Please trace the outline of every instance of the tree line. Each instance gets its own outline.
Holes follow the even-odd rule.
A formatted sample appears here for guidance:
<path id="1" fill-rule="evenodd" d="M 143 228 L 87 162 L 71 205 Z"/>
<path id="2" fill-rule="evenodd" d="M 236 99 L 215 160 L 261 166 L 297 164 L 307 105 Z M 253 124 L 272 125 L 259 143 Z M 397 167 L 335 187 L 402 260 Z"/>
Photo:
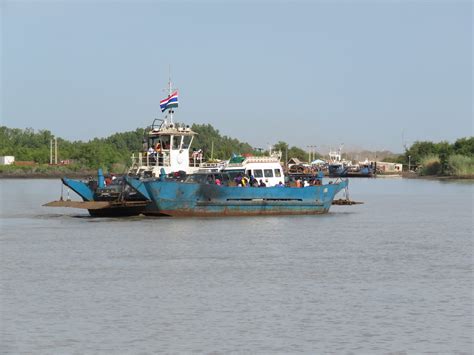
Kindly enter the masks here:
<path id="1" fill-rule="evenodd" d="M 130 164 L 131 154 L 142 150 L 145 137 L 148 129 L 138 128 L 132 131 L 116 133 L 104 138 L 95 138 L 86 142 L 82 141 L 70 141 L 58 137 L 59 154 L 58 160 L 70 160 L 79 168 L 94 168 L 102 167 L 116 171 L 126 169 Z M 444 141 L 436 143 L 428 141 L 417 141 L 405 150 L 404 154 L 391 158 L 383 159 L 421 168 L 420 172 L 429 175 L 442 175 L 473 174 L 474 146 L 474 137 L 459 138 L 454 144 Z M 11 128 L 0 126 L 0 156 L 7 155 L 13 155 L 17 161 L 33 161 L 40 164 L 48 164 L 50 157 L 50 142 L 55 136 L 48 130 L 40 130 Z M 268 155 L 269 151 L 263 151 L 254 148 L 249 144 L 222 134 L 210 124 L 193 124 L 191 129 L 197 133 L 194 139 L 193 147 L 203 150 L 205 160 L 214 159 L 228 159 L 234 154 Z M 289 146 L 286 142 L 280 141 L 273 146 L 274 150 L 282 152 L 282 160 L 285 161 L 290 158 L 297 158 L 303 161 L 308 160 L 308 152 L 296 146 Z M 313 159 L 322 157 L 316 153 Z"/>
<path id="2" fill-rule="evenodd" d="M 114 134 L 106 138 L 95 138 L 87 142 L 79 141 L 69 141 L 59 137 L 57 139 L 59 149 L 58 156 L 58 161 L 65 160 L 73 161 L 76 166 L 87 168 L 97 168 L 101 166 L 110 168 L 115 164 L 124 164 L 130 161 L 130 155 L 132 151 L 137 151 L 141 149 L 144 129 L 137 129 L 133 131 Z M 39 164 L 45 164 L 50 162 L 50 142 L 55 136 L 48 130 L 43 130 L 35 131 L 30 128 L 25 129 L 11 128 L 3 126 L 0 129 L 0 155 L 14 155 L 16 161 L 33 161 Z"/>
<path id="3" fill-rule="evenodd" d="M 114 170 L 124 169 L 130 165 L 132 153 L 142 151 L 148 129 L 138 128 L 132 131 L 117 133 L 105 138 L 97 138 L 87 141 L 71 141 L 58 137 L 58 161 L 71 160 L 75 166 L 81 168 L 96 168 L 101 167 Z M 0 126 L 0 156 L 7 155 L 15 156 L 15 161 L 32 161 L 39 164 L 47 164 L 50 160 L 50 143 L 54 136 L 50 130 L 40 130 L 36 131 L 30 128 L 22 129 Z M 193 147 L 203 150 L 205 160 L 214 159 L 228 159 L 234 154 L 243 154 L 264 155 L 269 153 L 255 149 L 249 144 L 222 134 L 210 124 L 192 124 L 191 129 L 198 134 L 194 138 Z M 285 142 L 279 142 L 274 148 L 283 152 L 287 149 L 289 157 L 296 157 L 303 160 L 308 155 L 305 151 L 296 147 L 289 148 Z"/>
<path id="4" fill-rule="evenodd" d="M 437 142 L 425 141 L 415 141 L 410 147 L 406 147 L 405 153 L 384 160 L 404 164 L 406 169 L 414 170 L 421 175 L 433 175 L 474 176 L 474 137 L 465 137 L 456 140 L 453 144 L 446 141 Z"/>

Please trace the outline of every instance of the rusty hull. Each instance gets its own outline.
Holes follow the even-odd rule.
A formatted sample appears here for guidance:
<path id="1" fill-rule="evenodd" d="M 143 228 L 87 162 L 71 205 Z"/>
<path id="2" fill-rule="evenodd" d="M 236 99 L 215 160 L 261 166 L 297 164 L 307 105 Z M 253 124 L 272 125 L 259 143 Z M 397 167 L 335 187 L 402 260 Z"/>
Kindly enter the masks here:
<path id="1" fill-rule="evenodd" d="M 158 216 L 197 216 L 201 217 L 214 216 L 247 216 L 270 215 L 308 215 L 323 214 L 328 212 L 336 193 L 347 186 L 347 181 L 331 184 L 301 188 L 291 187 L 268 187 L 264 188 L 221 186 L 209 184 L 201 184 L 154 180 L 143 182 L 152 200 L 151 204 L 144 209 L 143 214 Z"/>

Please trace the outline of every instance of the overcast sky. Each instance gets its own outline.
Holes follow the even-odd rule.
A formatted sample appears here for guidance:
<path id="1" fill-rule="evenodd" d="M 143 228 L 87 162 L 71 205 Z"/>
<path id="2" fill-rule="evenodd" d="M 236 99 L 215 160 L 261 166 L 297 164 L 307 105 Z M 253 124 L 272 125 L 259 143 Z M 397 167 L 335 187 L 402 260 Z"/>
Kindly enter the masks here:
<path id="1" fill-rule="evenodd" d="M 472 5 L 470 1 L 233 1 L 85 1 L 4 1 L 0 2 L 2 28 L 1 37 L 1 124 L 9 127 L 46 129 L 63 138 L 86 140 L 149 125 L 155 117 L 161 117 L 158 100 L 163 99 L 170 64 L 174 84 L 180 91 L 180 105 L 176 112 L 176 121 L 188 123 L 210 123 L 222 133 L 260 147 L 282 140 L 301 147 L 316 145 L 322 150 L 344 143 L 346 147 L 403 151 L 403 144 L 419 140 L 450 141 L 473 134 L 472 117 Z"/>

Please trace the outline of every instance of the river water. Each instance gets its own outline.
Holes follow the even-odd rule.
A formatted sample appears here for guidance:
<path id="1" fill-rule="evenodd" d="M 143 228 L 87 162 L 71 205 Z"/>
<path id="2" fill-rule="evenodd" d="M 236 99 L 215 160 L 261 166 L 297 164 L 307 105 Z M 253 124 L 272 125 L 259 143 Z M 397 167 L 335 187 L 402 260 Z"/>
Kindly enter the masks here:
<path id="1" fill-rule="evenodd" d="M 328 215 L 314 216 L 208 218 L 157 218 L 93 219 L 81 210 L 40 207 L 44 203 L 59 198 L 61 188 L 59 180 L 0 180 L 1 205 L 0 294 L 0 353 L 177 353 L 188 352 L 297 353 L 473 353 L 473 182 L 449 182 L 379 178 L 350 180 L 351 199 L 366 202 L 357 206 L 334 206 Z"/>

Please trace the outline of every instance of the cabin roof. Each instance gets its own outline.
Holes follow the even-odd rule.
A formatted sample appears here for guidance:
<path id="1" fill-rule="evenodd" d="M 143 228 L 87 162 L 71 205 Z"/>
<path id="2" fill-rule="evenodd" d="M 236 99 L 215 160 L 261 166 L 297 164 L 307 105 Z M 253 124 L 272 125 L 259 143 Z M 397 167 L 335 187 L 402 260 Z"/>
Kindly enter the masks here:
<path id="1" fill-rule="evenodd" d="M 297 158 L 291 158 L 288 162 L 288 164 L 303 164 L 303 162 L 302 162 Z"/>
<path id="2" fill-rule="evenodd" d="M 166 128 L 165 128 L 160 130 L 156 129 L 149 131 L 149 135 L 155 136 L 164 135 L 173 135 L 188 136 L 192 136 L 197 135 L 197 133 L 189 129 Z"/>
<path id="3" fill-rule="evenodd" d="M 243 162 L 246 158 L 241 156 L 233 156 L 229 161 L 230 164 L 239 164 Z"/>

